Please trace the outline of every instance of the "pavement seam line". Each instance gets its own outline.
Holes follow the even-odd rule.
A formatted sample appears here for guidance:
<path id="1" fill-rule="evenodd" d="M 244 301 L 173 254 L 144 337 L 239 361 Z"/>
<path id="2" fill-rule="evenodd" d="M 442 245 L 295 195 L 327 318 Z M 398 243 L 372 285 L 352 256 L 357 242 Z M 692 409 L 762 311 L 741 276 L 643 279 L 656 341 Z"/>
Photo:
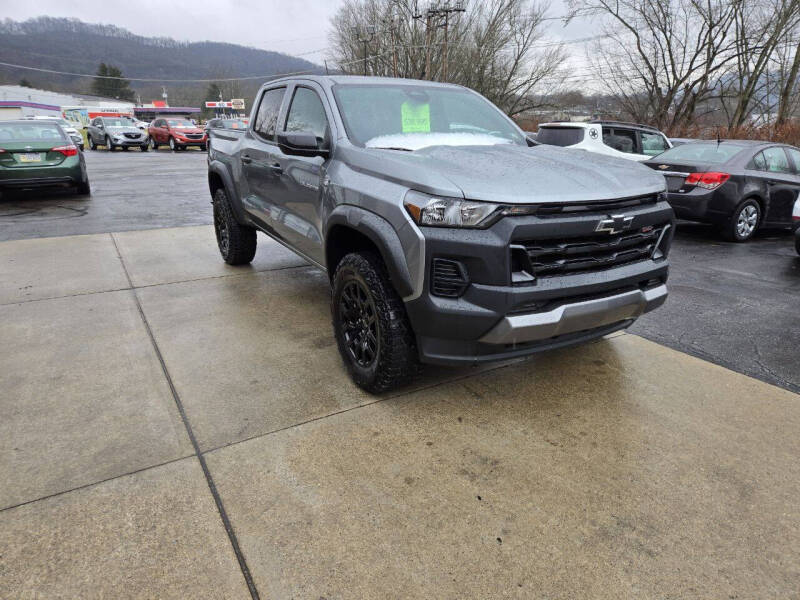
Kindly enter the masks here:
<path id="1" fill-rule="evenodd" d="M 153 469 L 156 469 L 185 459 L 194 457 L 194 454 L 190 454 L 182 456 L 160 463 L 147 466 L 100 480 L 95 481 L 57 492 L 8 506 L 4 507 L 0 507 L 0 513 L 31 504 L 60 496 L 73 492 L 93 487 L 125 477 Z"/>
<path id="2" fill-rule="evenodd" d="M 37 298 L 32 299 L 6 303 L 0 303 L 0 307 L 22 305 L 30 303 L 93 295 L 139 289 L 145 289 L 155 287 L 212 280 L 233 277 L 242 277 L 256 274 L 265 273 L 280 272 L 286 270 L 298 269 L 312 267 L 307 264 L 301 265 L 281 267 L 272 269 L 263 269 L 245 273 L 234 273 L 223 275 L 218 275 L 181 280 L 149 284 L 138 286 L 132 285 L 128 287 L 77 293 L 51 297 Z M 117 257 L 122 261 L 121 254 L 117 250 Z M 129 284 L 132 281 L 128 277 Z"/>
<path id="3" fill-rule="evenodd" d="M 166 363 L 158 345 L 132 282 L 127 268 L 119 250 L 114 234 L 109 234 L 114 244 L 119 259 L 132 290 L 132 294 L 142 321 L 162 370 L 194 451 L 202 470 L 226 532 L 251 596 L 252 600 L 261 600 L 230 520 L 225 509 L 223 502 L 195 436 L 182 402 L 167 367 Z"/>

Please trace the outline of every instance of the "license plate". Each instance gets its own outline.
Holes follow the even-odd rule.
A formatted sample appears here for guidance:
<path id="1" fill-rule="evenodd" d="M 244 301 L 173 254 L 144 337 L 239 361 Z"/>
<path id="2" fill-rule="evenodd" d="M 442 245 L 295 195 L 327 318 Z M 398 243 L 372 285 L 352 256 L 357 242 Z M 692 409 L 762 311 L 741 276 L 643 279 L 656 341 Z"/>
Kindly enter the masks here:
<path id="1" fill-rule="evenodd" d="M 42 153 L 22 153 L 17 156 L 19 156 L 19 161 L 25 163 L 38 162 L 42 162 Z"/>

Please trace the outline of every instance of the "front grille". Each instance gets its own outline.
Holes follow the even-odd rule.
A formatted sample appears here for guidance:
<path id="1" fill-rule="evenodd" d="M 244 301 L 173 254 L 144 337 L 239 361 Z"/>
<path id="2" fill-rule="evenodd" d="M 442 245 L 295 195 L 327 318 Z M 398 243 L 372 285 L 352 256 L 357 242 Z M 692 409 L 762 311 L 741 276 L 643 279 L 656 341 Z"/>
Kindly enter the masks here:
<path id="1" fill-rule="evenodd" d="M 203 135 L 204 134 L 185 134 L 186 139 L 198 140 L 202 139 Z"/>
<path id="2" fill-rule="evenodd" d="M 575 215 L 584 215 L 596 213 L 611 213 L 623 210 L 656 203 L 658 199 L 657 195 L 646 196 L 615 200 L 543 204 L 536 209 L 536 216 L 541 218 L 570 216 Z"/>
<path id="3" fill-rule="evenodd" d="M 552 275 L 599 271 L 649 258 L 653 253 L 663 230 L 663 225 L 645 231 L 624 232 L 612 235 L 600 234 L 564 239 L 539 240 L 519 243 L 515 245 L 524 247 L 527 257 L 531 274 L 537 277 Z"/>
<path id="4" fill-rule="evenodd" d="M 466 289 L 469 283 L 465 268 L 460 262 L 452 260 L 439 258 L 433 258 L 432 265 L 431 290 L 433 295 L 445 297 L 458 297 L 462 295 Z"/>
<path id="5" fill-rule="evenodd" d="M 141 136 L 141 134 L 139 133 L 124 133 L 124 136 L 129 139 L 139 139 Z"/>

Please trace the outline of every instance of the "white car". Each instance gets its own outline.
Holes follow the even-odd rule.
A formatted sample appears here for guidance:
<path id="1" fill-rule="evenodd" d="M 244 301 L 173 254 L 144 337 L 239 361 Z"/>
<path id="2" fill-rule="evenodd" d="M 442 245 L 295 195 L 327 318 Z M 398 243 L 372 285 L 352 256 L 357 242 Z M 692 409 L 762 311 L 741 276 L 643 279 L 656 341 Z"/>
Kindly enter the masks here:
<path id="1" fill-rule="evenodd" d="M 644 125 L 614 121 L 591 121 L 589 122 L 557 122 L 541 124 L 535 138 L 538 143 L 578 149 L 616 157 L 639 161 L 645 161 L 671 148 L 672 144 L 664 134 L 655 128 Z"/>

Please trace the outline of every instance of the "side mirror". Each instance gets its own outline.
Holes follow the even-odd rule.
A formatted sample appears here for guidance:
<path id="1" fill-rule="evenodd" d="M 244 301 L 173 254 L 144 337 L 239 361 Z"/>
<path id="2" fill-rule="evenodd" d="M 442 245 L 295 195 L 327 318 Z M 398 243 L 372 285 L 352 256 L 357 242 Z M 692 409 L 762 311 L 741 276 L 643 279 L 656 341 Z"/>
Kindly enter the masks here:
<path id="1" fill-rule="evenodd" d="M 309 132 L 285 132 L 279 132 L 277 138 L 279 147 L 283 153 L 289 155 L 313 157 L 316 156 L 328 156 L 329 149 L 321 147 L 315 135 Z"/>

